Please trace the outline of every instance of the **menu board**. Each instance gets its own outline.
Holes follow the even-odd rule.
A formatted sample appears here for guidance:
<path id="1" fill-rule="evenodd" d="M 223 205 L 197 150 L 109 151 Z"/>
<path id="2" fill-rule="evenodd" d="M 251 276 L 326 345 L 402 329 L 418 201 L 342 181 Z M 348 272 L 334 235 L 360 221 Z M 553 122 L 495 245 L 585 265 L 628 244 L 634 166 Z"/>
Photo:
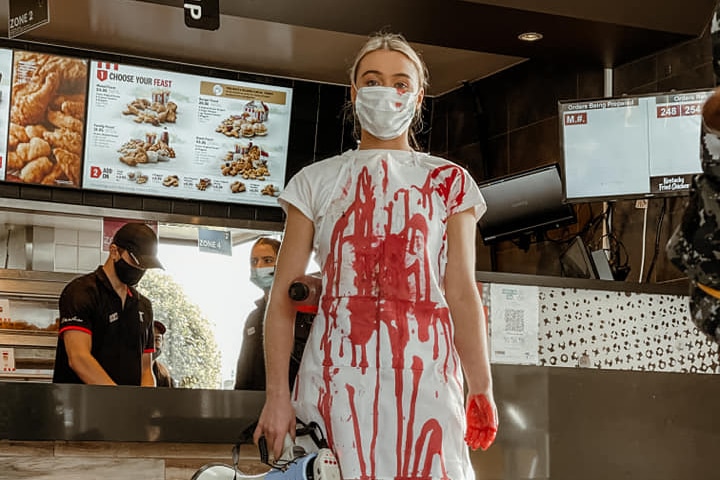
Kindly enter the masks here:
<path id="1" fill-rule="evenodd" d="M 16 50 L 14 52 L 8 133 L 7 138 L 7 160 L 3 179 L 7 181 L 55 186 L 80 187 L 80 182 L 86 103 L 88 60 L 40 53 Z"/>
<path id="2" fill-rule="evenodd" d="M 564 191 L 567 200 L 610 199 L 682 194 L 689 192 L 693 175 L 701 172 L 701 159 L 700 140 L 702 103 L 712 94 L 711 90 L 671 93 L 577 102 L 560 102 L 560 109 L 563 155 Z"/>
<path id="3" fill-rule="evenodd" d="M 288 88 L 206 77 L 134 66 L 93 61 L 91 65 L 88 107 L 88 132 L 86 142 L 83 188 L 181 198 L 277 206 L 277 197 L 284 185 L 292 98 L 292 89 Z"/>
<path id="4" fill-rule="evenodd" d="M 0 49 L 0 119 L 5 119 L 5 121 L 0 121 L 0 179 L 4 179 L 6 167 L 8 131 L 8 123 L 6 120 L 9 114 L 10 89 L 12 73 L 12 50 L 4 49 Z"/>

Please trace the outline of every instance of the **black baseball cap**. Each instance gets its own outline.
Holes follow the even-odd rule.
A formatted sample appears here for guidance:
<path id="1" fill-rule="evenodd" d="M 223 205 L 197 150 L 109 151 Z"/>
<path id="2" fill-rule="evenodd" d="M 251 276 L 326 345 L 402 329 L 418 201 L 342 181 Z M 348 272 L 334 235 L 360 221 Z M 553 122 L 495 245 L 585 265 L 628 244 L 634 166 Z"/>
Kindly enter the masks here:
<path id="1" fill-rule="evenodd" d="M 153 324 L 160 334 L 164 334 L 166 333 L 166 329 L 165 325 L 161 322 L 157 320 L 154 320 Z"/>
<path id="2" fill-rule="evenodd" d="M 128 251 L 128 252 L 139 265 L 142 269 L 155 268 L 164 268 L 161 263 L 157 258 L 157 251 L 158 241 L 157 236 L 151 228 L 142 223 L 127 223 L 116 232 L 112 242 L 118 247 Z"/>

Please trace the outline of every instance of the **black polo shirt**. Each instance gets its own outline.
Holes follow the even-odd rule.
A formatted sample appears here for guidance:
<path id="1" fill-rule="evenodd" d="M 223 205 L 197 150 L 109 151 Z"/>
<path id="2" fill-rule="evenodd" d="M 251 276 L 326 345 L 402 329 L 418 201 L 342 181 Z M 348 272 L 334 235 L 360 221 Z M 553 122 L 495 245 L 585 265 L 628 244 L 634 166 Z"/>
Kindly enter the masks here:
<path id="1" fill-rule="evenodd" d="M 246 320 L 241 348 L 236 367 L 235 389 L 242 390 L 266 390 L 266 373 L 264 355 L 264 319 L 266 308 L 266 301 L 264 297 L 256 301 L 256 309 L 249 314 Z M 293 350 L 291 354 L 289 369 L 289 385 L 292 390 L 315 314 L 296 312 Z"/>
<path id="2" fill-rule="evenodd" d="M 256 307 L 248 316 L 245 323 L 241 347 L 236 367 L 235 389 L 246 390 L 264 390 L 266 383 L 266 373 L 264 355 L 264 343 L 263 339 L 264 319 L 266 308 L 266 301 L 264 297 L 255 301 Z"/>
<path id="3" fill-rule="evenodd" d="M 53 379 L 57 383 L 84 383 L 70 367 L 67 354 L 62 336 L 64 332 L 71 330 L 84 332 L 92 336 L 91 354 L 114 381 L 121 385 L 140 385 L 142 376 L 142 354 L 154 351 L 153 324 L 153 315 L 151 302 L 133 288 L 129 286 L 124 308 L 120 298 L 114 290 L 101 265 L 96 271 L 77 278 L 68 283 L 61 294 L 59 302 L 60 323 Z"/>

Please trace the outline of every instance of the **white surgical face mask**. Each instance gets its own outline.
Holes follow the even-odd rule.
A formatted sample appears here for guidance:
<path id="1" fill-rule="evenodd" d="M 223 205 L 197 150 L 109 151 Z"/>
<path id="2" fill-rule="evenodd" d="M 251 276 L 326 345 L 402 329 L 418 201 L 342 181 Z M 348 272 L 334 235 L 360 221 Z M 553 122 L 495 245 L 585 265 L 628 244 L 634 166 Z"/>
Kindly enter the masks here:
<path id="1" fill-rule="evenodd" d="M 251 268 L 251 274 L 250 278 L 251 282 L 261 289 L 265 290 L 269 290 L 272 284 L 274 278 L 275 268 L 274 266 L 272 267 L 267 267 Z"/>
<path id="2" fill-rule="evenodd" d="M 355 103 L 355 110 L 362 128 L 375 137 L 382 140 L 390 140 L 398 137 L 406 131 L 412 122 L 415 112 L 417 95 L 411 92 L 399 93 L 395 87 L 370 86 L 358 88 Z"/>

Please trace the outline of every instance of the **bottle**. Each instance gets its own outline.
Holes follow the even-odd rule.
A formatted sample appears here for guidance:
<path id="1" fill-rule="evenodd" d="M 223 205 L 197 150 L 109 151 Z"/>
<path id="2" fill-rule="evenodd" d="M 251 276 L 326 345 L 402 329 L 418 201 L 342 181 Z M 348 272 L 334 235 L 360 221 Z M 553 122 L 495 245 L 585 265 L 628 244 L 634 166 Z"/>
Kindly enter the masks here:
<path id="1" fill-rule="evenodd" d="M 318 276 L 312 275 L 302 275 L 294 280 L 289 287 L 288 294 L 294 305 L 297 311 L 305 313 L 316 314 L 318 310 L 318 306 L 322 288 L 322 280 Z"/>

